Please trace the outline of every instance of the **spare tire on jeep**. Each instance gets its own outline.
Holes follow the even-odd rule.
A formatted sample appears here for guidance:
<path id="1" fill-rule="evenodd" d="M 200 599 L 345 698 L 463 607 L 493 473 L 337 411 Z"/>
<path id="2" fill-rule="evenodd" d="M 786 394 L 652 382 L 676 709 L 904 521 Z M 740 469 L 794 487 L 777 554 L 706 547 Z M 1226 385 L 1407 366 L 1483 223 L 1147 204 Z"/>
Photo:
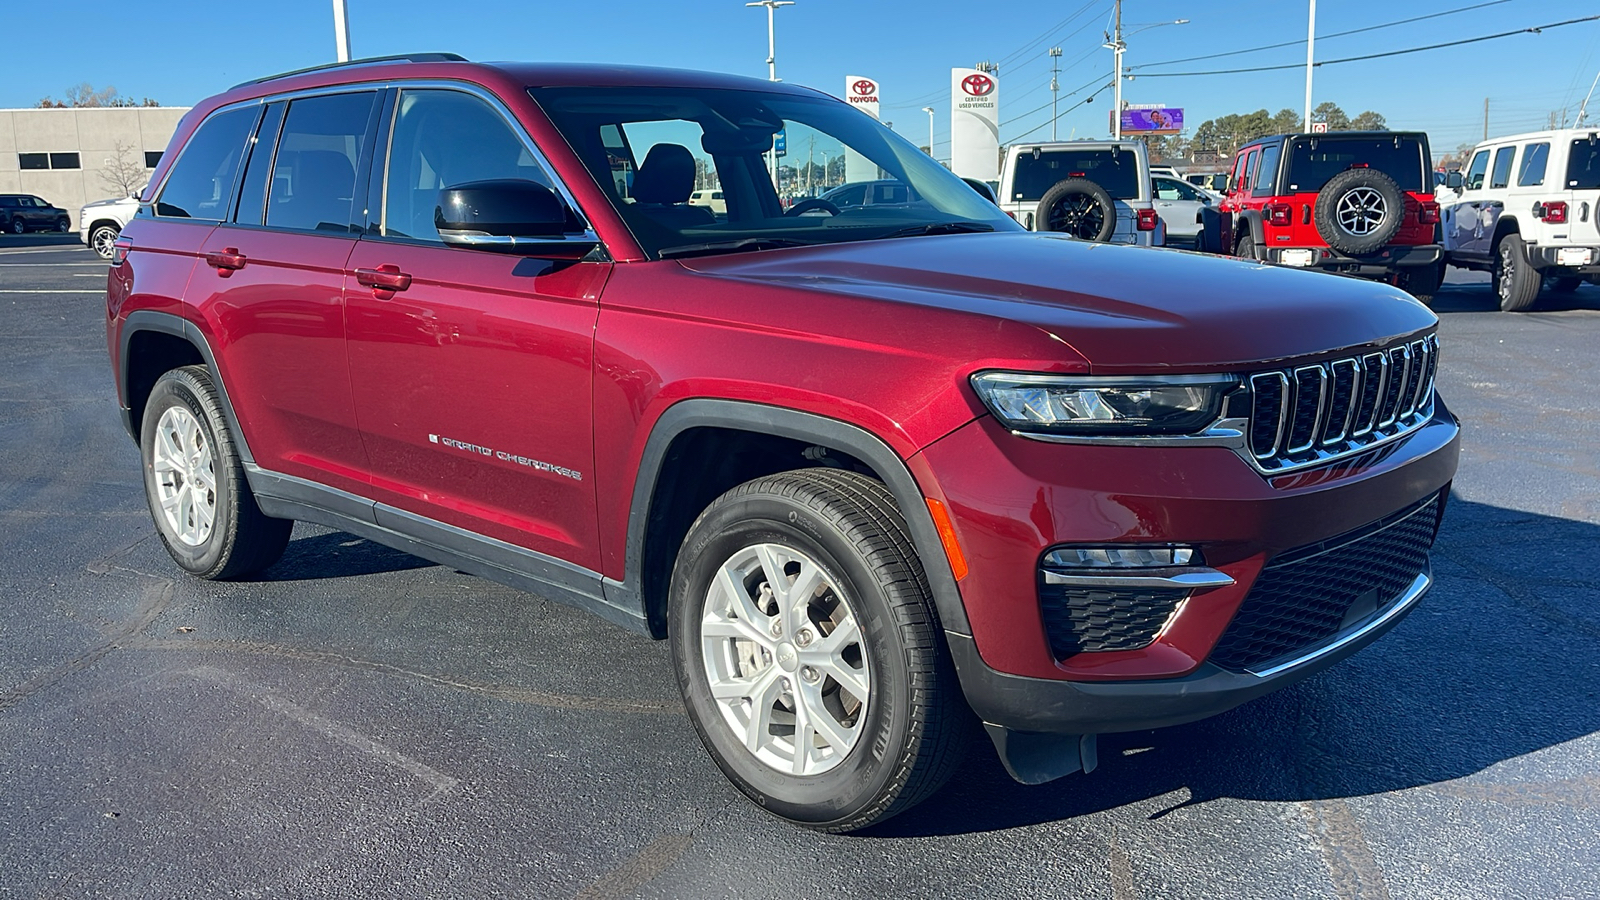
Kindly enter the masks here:
<path id="1" fill-rule="evenodd" d="M 1109 240 L 1116 228 L 1116 206 L 1110 194 L 1100 185 L 1086 178 L 1072 176 L 1057 183 L 1041 197 L 1035 217 L 1035 230 L 1065 233 L 1088 241 L 1103 242 Z"/>
<path id="2" fill-rule="evenodd" d="M 1405 194 L 1391 177 L 1375 169 L 1362 167 L 1349 169 L 1331 178 L 1317 195 L 1314 208 L 1314 220 L 1319 234 L 1333 249 L 1352 255 L 1365 255 L 1381 249 L 1397 234 L 1405 213 Z"/>

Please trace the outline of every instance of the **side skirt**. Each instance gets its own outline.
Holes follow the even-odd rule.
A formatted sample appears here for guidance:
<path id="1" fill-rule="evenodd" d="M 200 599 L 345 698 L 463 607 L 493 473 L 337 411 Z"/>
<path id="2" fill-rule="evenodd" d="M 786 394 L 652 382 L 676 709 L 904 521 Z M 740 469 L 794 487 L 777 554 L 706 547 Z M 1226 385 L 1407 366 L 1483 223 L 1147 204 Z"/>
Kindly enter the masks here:
<path id="1" fill-rule="evenodd" d="M 602 575 L 571 563 L 307 480 L 265 470 L 253 464 L 246 464 L 246 475 L 262 512 L 269 516 L 316 523 L 344 531 L 440 564 L 582 609 L 629 630 L 646 635 L 650 633 L 642 608 L 620 605 L 606 599 Z"/>

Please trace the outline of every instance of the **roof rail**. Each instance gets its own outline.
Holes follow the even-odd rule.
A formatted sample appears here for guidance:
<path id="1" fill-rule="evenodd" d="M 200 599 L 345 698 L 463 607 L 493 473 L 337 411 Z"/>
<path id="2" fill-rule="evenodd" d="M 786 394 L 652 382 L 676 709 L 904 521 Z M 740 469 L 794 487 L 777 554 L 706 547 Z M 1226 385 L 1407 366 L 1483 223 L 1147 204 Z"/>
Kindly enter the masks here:
<path id="1" fill-rule="evenodd" d="M 361 58 L 307 67 L 249 80 L 233 85 L 231 89 L 257 84 L 297 75 L 340 68 L 389 62 L 462 62 L 467 61 L 466 57 L 451 52 L 426 52 Z"/>

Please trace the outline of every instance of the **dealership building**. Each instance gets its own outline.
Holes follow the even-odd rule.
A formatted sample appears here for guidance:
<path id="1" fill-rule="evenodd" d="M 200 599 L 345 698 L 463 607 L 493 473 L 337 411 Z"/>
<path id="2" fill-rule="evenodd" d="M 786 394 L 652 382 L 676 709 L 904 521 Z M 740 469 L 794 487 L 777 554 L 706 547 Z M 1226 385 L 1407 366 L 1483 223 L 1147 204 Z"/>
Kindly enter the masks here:
<path id="1" fill-rule="evenodd" d="M 78 228 L 78 211 L 86 202 L 117 197 L 121 191 L 107 169 L 117 168 L 135 174 L 142 167 L 141 185 L 160 158 L 188 107 L 126 107 L 116 108 L 18 109 L 0 110 L 0 193 L 30 193 L 70 212 L 74 229 Z"/>

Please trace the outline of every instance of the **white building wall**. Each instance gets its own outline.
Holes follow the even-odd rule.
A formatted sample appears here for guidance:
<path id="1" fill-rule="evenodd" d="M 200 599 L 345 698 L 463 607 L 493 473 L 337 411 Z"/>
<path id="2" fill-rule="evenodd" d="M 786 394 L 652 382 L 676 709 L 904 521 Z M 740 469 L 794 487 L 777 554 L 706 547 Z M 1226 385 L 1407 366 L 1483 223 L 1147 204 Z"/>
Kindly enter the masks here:
<path id="1" fill-rule="evenodd" d="M 87 202 L 115 197 L 119 191 L 106 181 L 104 171 L 119 141 L 132 146 L 134 156 L 142 162 L 146 152 L 163 152 L 188 107 L 138 107 L 130 108 L 36 109 L 0 110 L 0 193 L 30 193 L 70 212 L 73 228 L 78 228 L 78 210 Z M 22 170 L 18 154 L 78 152 L 80 169 Z"/>

